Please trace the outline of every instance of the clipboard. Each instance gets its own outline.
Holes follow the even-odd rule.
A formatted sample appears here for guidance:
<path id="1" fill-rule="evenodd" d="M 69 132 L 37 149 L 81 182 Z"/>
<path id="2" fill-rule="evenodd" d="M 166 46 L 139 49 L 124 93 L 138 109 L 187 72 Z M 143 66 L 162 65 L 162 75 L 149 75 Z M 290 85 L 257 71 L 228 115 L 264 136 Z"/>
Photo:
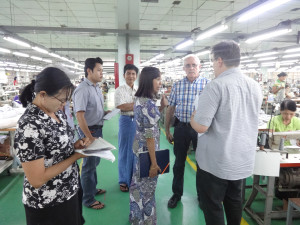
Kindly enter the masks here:
<path id="1" fill-rule="evenodd" d="M 169 171 L 170 164 L 169 149 L 163 149 L 165 150 L 161 150 L 155 151 L 157 163 L 160 168 L 161 168 L 161 172 L 160 174 L 168 173 Z M 140 178 L 147 177 L 149 177 L 149 173 L 151 162 L 150 158 L 149 153 L 150 152 L 147 151 L 139 153 L 139 162 L 140 174 Z"/>

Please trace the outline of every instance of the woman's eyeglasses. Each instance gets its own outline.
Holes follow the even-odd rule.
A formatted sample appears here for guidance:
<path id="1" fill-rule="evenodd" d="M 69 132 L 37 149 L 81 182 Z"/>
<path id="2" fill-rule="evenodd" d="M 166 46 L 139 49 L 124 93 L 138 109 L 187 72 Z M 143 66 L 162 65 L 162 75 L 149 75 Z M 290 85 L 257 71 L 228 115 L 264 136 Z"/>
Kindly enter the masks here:
<path id="1" fill-rule="evenodd" d="M 50 96 L 56 99 L 62 103 L 60 104 L 63 104 L 70 100 L 71 99 L 66 99 L 62 100 L 57 98 L 58 97 L 52 96 Z"/>

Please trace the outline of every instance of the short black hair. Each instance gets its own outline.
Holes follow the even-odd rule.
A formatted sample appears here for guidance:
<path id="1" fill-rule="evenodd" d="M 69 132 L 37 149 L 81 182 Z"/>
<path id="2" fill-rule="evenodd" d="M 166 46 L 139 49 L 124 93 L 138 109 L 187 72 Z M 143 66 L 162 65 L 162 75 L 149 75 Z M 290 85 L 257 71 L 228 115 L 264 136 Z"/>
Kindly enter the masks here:
<path id="1" fill-rule="evenodd" d="M 135 71 L 138 76 L 138 72 L 139 70 L 135 65 L 131 64 L 127 64 L 124 66 L 124 70 L 123 74 L 125 75 L 126 71 L 129 70 L 135 70 Z"/>
<path id="2" fill-rule="evenodd" d="M 85 61 L 85 68 L 84 66 L 85 77 L 89 76 L 88 75 L 87 70 L 88 68 L 92 70 L 93 72 L 94 67 L 95 69 L 96 63 L 101 63 L 99 64 L 103 65 L 103 62 L 101 58 L 97 57 L 95 58 L 87 58 Z"/>
<path id="3" fill-rule="evenodd" d="M 216 60 L 219 58 L 221 58 L 226 66 L 227 67 L 238 67 L 240 63 L 240 49 L 238 45 L 235 41 L 229 40 L 225 40 L 227 41 L 222 41 L 219 43 L 213 46 L 211 52 L 215 60 Z"/>
<path id="4" fill-rule="evenodd" d="M 278 77 L 287 76 L 287 73 L 283 72 L 282 72 L 277 75 Z"/>
<path id="5" fill-rule="evenodd" d="M 158 68 L 154 67 L 144 67 L 141 72 L 139 80 L 139 86 L 137 91 L 135 95 L 137 97 L 143 97 L 153 99 L 154 95 L 153 80 L 159 77 L 160 77 L 160 72 Z"/>
<path id="6" fill-rule="evenodd" d="M 297 108 L 297 106 L 295 102 L 291 100 L 284 100 L 280 105 L 280 111 L 289 110 L 293 112 L 296 112 Z"/>

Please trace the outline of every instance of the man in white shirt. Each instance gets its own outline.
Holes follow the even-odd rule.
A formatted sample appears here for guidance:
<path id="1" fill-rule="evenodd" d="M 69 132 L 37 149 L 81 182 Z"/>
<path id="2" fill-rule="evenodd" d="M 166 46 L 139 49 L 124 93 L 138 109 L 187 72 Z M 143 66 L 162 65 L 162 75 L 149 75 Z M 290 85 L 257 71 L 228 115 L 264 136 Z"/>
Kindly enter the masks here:
<path id="1" fill-rule="evenodd" d="M 134 103 L 134 96 L 137 89 L 134 85 L 134 83 L 137 78 L 138 73 L 138 69 L 135 65 L 131 64 L 126 64 L 124 67 L 124 78 L 127 83 L 117 88 L 115 92 L 115 107 L 121 110 L 121 115 L 119 121 L 119 132 L 118 141 L 119 149 L 118 158 L 119 176 L 119 180 L 120 190 L 123 192 L 128 192 L 131 180 L 133 168 L 133 152 L 132 147 L 135 135 L 136 128 L 135 125 L 133 109 Z"/>

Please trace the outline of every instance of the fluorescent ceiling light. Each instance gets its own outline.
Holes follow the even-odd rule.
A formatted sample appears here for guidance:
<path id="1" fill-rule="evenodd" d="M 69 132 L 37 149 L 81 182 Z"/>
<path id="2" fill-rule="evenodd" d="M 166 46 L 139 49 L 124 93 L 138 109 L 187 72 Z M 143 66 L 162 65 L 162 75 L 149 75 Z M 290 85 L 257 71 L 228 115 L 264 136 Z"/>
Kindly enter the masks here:
<path id="1" fill-rule="evenodd" d="M 196 40 L 202 40 L 212 36 L 225 30 L 229 28 L 228 27 L 227 25 L 222 25 L 218 26 L 202 33 L 200 34 L 199 35 Z"/>
<path id="2" fill-rule="evenodd" d="M 292 48 L 294 49 L 289 49 L 285 50 L 286 53 L 293 52 L 295 52 L 300 51 L 300 48 Z"/>
<path id="3" fill-rule="evenodd" d="M 57 58 L 61 58 L 62 57 L 57 54 L 53 53 L 49 53 L 50 56 Z"/>
<path id="4" fill-rule="evenodd" d="M 292 31 L 292 29 L 291 29 L 285 28 L 287 29 L 280 29 L 269 32 L 252 37 L 247 39 L 245 42 L 249 44 L 252 43 L 259 41 L 268 39 L 274 37 L 275 37 L 288 33 Z"/>
<path id="5" fill-rule="evenodd" d="M 167 62 L 168 66 L 170 64 L 176 64 L 180 63 L 181 59 L 179 58 L 177 58 L 173 60 Z"/>
<path id="6" fill-rule="evenodd" d="M 29 58 L 33 58 L 31 59 L 42 61 L 42 58 L 40 57 L 32 56 Z"/>
<path id="7" fill-rule="evenodd" d="M 7 49 L 3 48 L 0 48 L 0 52 L 9 53 L 11 53 L 11 51 Z"/>
<path id="8" fill-rule="evenodd" d="M 288 55 L 284 55 L 282 58 L 287 58 L 300 57 L 300 54 L 292 54 Z"/>
<path id="9" fill-rule="evenodd" d="M 255 60 L 242 60 L 244 61 L 240 61 L 240 63 L 244 63 L 253 62 Z"/>
<path id="10" fill-rule="evenodd" d="M 196 56 L 205 55 L 205 54 L 209 54 L 211 52 L 208 50 L 204 50 L 206 51 L 203 51 L 196 53 Z"/>
<path id="11" fill-rule="evenodd" d="M 190 39 L 188 40 L 187 40 L 177 45 L 175 48 L 178 50 L 182 49 L 189 46 L 193 44 L 194 42 L 194 41 Z"/>
<path id="12" fill-rule="evenodd" d="M 13 52 L 13 54 L 18 56 L 25 57 L 29 57 L 29 55 L 24 53 L 18 52 Z"/>
<path id="13" fill-rule="evenodd" d="M 71 61 L 65 57 L 61 57 L 59 58 L 65 61 L 69 61 L 67 62 Z"/>
<path id="14" fill-rule="evenodd" d="M 271 62 L 267 63 L 263 63 L 260 65 L 265 66 L 275 66 L 275 62 Z"/>
<path id="15" fill-rule="evenodd" d="M 43 59 L 41 60 L 48 63 L 52 63 L 52 60 L 48 59 Z"/>
<path id="16" fill-rule="evenodd" d="M 151 61 L 156 60 L 163 57 L 165 55 L 162 53 L 160 54 L 159 54 L 155 56 L 148 61 Z M 114 64 L 114 63 L 113 62 L 113 64 Z"/>
<path id="17" fill-rule="evenodd" d="M 16 39 L 11 37 L 4 37 L 3 39 L 10 42 L 14 43 L 21 46 L 30 48 L 31 46 L 27 43 Z"/>
<path id="18" fill-rule="evenodd" d="M 273 55 L 278 54 L 278 52 L 274 51 L 272 52 L 268 52 L 256 54 L 252 57 L 261 57 Z"/>
<path id="19" fill-rule="evenodd" d="M 245 59 L 250 57 L 248 56 L 241 56 L 240 60 L 241 59 Z"/>
<path id="20" fill-rule="evenodd" d="M 44 49 L 40 48 L 36 46 L 31 48 L 36 51 L 41 53 L 48 54 L 48 51 Z"/>
<path id="21" fill-rule="evenodd" d="M 295 62 L 280 62 L 280 65 L 291 65 L 295 64 Z"/>
<path id="22" fill-rule="evenodd" d="M 266 57 L 264 58 L 260 58 L 256 60 L 261 61 L 273 60 L 277 58 L 278 57 Z"/>
<path id="23" fill-rule="evenodd" d="M 247 64 L 246 66 L 251 68 L 258 67 L 260 66 L 257 64 Z"/>
<path id="24" fill-rule="evenodd" d="M 244 13 L 239 17 L 237 21 L 239 22 L 243 22 L 258 16 L 279 6 L 286 3 L 287 2 L 291 0 L 271 0 L 269 1 L 268 1 L 259 5 L 256 7 Z"/>
<path id="25" fill-rule="evenodd" d="M 284 60 L 279 63 L 294 63 L 299 61 L 297 60 Z"/>
<path id="26" fill-rule="evenodd" d="M 62 66 L 74 69 L 78 69 L 75 67 L 70 65 L 64 64 L 62 64 Z"/>

